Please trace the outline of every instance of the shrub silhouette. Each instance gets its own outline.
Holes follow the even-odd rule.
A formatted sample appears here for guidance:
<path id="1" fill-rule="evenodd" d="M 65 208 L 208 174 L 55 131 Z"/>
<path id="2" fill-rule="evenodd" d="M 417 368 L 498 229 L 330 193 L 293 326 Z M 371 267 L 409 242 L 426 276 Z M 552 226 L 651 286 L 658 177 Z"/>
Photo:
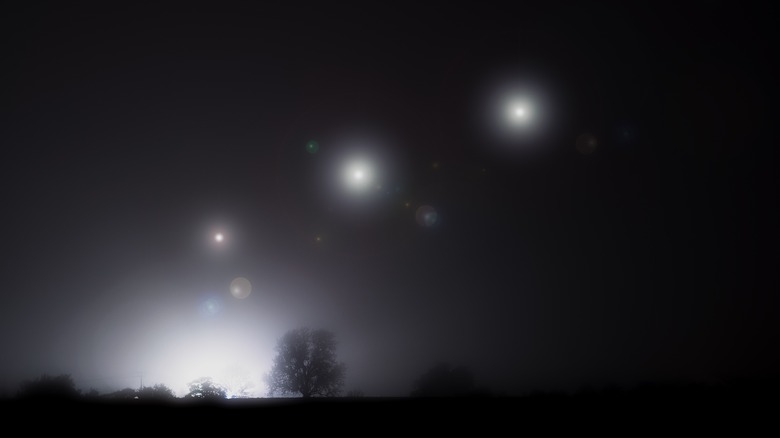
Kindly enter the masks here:
<path id="1" fill-rule="evenodd" d="M 209 377 L 202 377 L 189 383 L 190 392 L 184 397 L 188 399 L 213 400 L 225 399 L 227 395 L 226 390 L 220 385 L 216 383 Z"/>
<path id="2" fill-rule="evenodd" d="M 71 376 L 67 374 L 63 374 L 52 377 L 44 373 L 39 379 L 23 381 L 17 394 L 17 399 L 33 399 L 68 400 L 75 399 L 80 397 L 80 390 L 76 389 L 74 382 Z"/>
<path id="3" fill-rule="evenodd" d="M 172 390 L 164 384 L 157 384 L 151 387 L 145 387 L 141 389 L 137 392 L 138 398 L 142 400 L 172 400 L 176 397 Z"/>
<path id="4" fill-rule="evenodd" d="M 105 395 L 104 397 L 108 399 L 119 400 L 132 400 L 138 398 L 138 391 L 133 388 L 128 387 L 113 392 Z"/>

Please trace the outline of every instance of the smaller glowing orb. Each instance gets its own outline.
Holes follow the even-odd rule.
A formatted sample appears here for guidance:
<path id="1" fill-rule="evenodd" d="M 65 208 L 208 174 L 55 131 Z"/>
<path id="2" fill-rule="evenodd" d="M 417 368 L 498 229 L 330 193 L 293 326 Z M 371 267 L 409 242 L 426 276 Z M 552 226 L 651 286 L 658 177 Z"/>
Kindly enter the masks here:
<path id="1" fill-rule="evenodd" d="M 224 238 L 224 236 L 222 233 L 219 233 L 215 234 L 214 238 L 216 242 L 223 242 Z"/>
<path id="2" fill-rule="evenodd" d="M 319 148 L 319 144 L 317 141 L 311 140 L 306 145 L 306 151 L 311 154 L 314 154 L 318 152 Z"/>
<path id="3" fill-rule="evenodd" d="M 526 112 L 525 113 L 525 109 L 521 107 L 519 107 L 515 109 L 515 116 L 520 117 L 524 117 Z"/>
<path id="4" fill-rule="evenodd" d="M 247 298 L 250 294 L 252 289 L 252 285 L 246 278 L 242 277 L 238 277 L 233 280 L 230 285 L 230 291 L 233 297 L 239 299 L 243 299 Z"/>
<path id="5" fill-rule="evenodd" d="M 356 170 L 353 175 L 353 177 L 356 181 L 360 181 L 364 179 L 365 175 L 364 171 L 362 170 Z"/>

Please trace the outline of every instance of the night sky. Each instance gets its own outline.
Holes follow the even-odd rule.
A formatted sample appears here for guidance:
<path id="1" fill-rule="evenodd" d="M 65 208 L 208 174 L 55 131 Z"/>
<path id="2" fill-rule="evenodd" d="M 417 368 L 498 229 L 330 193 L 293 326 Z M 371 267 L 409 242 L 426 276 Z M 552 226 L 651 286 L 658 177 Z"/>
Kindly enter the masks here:
<path id="1" fill-rule="evenodd" d="M 69 4 L 29 5 L 0 14 L 2 58 L 0 104 L 2 265 L 0 278 L 0 384 L 4 389 L 42 373 L 70 373 L 80 388 L 104 390 L 164 382 L 181 395 L 187 381 L 201 376 L 250 378 L 261 396 L 279 336 L 302 325 L 333 330 L 339 340 L 339 356 L 348 366 L 346 387 L 374 395 L 407 395 L 415 378 L 439 361 L 471 367 L 479 384 L 503 393 L 657 381 L 717 382 L 733 378 L 770 376 L 778 370 L 778 219 L 775 122 L 769 113 L 777 87 L 770 66 L 777 32 L 768 11 L 739 3 L 669 8 L 613 3 L 542 6 L 521 2 L 341 3 L 262 2 L 230 8 L 218 1 L 209 6 L 88 9 Z M 241 300 L 231 295 L 230 282 L 239 276 L 251 281 L 251 294 Z"/>

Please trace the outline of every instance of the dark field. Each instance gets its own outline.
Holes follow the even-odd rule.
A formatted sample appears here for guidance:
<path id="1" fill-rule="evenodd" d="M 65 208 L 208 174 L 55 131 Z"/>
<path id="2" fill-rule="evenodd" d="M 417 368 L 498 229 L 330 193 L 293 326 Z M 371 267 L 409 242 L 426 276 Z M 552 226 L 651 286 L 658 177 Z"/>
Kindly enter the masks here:
<path id="1" fill-rule="evenodd" d="M 536 431 L 557 432 L 607 431 L 631 436 L 647 432 L 660 433 L 764 433 L 777 428 L 777 384 L 763 382 L 715 386 L 693 385 L 646 385 L 627 390 L 617 388 L 594 391 L 583 390 L 573 394 L 553 393 L 537 393 L 520 397 L 485 396 L 450 398 L 380 398 L 370 397 L 237 399 L 214 402 L 201 402 L 179 399 L 168 402 L 85 400 L 5 400 L 0 405 L 5 424 L 23 423 L 29 432 L 68 429 L 103 429 L 107 423 L 110 429 L 119 430 L 127 425 L 159 432 L 235 433 L 239 431 L 253 435 L 273 433 L 352 433 L 378 435 L 385 433 L 460 432 L 486 434 L 506 433 L 514 435 Z M 36 420 L 57 417 L 57 421 Z"/>

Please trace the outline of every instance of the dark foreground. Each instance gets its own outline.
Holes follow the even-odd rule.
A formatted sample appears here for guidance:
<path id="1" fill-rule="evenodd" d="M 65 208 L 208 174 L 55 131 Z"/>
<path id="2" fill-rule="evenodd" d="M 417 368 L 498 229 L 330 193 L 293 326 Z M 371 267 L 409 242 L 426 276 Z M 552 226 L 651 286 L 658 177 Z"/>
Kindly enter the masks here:
<path id="1" fill-rule="evenodd" d="M 261 399 L 226 400 L 205 402 L 178 399 L 165 402 L 146 402 L 138 400 L 7 400 L 0 403 L 0 417 L 7 428 L 21 426 L 26 433 L 78 430 L 103 434 L 139 430 L 149 433 L 169 432 L 179 434 L 183 432 L 262 435 L 281 433 L 339 433 L 373 435 L 388 433 L 459 432 L 486 434 L 507 433 L 514 435 L 532 431 L 563 432 L 590 430 L 633 435 L 644 432 L 683 433 L 773 431 L 778 429 L 778 394 L 775 388 L 747 388 L 725 390 L 721 388 L 651 388 L 641 390 L 584 392 L 575 395 L 539 394 L 522 397 L 402 398 Z"/>

